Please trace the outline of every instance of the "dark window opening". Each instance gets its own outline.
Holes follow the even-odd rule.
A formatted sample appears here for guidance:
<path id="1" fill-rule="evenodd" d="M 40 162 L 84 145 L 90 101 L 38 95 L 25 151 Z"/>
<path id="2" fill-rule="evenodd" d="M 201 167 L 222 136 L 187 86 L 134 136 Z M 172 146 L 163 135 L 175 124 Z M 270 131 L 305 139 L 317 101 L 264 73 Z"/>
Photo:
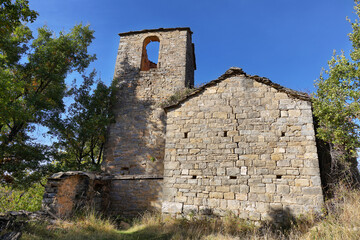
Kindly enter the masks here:
<path id="1" fill-rule="evenodd" d="M 283 138 L 285 136 L 285 132 L 282 132 L 281 135 Z"/>
<path id="2" fill-rule="evenodd" d="M 156 36 L 151 36 L 146 38 L 145 39 L 143 45 L 142 57 L 141 64 L 141 71 L 147 71 L 153 68 L 157 68 L 158 67 L 159 49 L 160 45 L 160 41 L 158 37 Z"/>
<path id="3" fill-rule="evenodd" d="M 230 179 L 237 179 L 237 177 L 235 176 L 230 176 Z"/>
<path id="4" fill-rule="evenodd" d="M 227 133 L 229 132 L 225 131 L 224 132 L 224 137 L 227 137 Z"/>
<path id="5" fill-rule="evenodd" d="M 198 176 L 194 175 L 193 174 L 192 179 L 196 179 L 197 177 Z"/>
<path id="6" fill-rule="evenodd" d="M 188 132 L 185 132 L 184 134 L 184 138 L 188 138 Z"/>
<path id="7" fill-rule="evenodd" d="M 276 175 L 276 179 L 281 179 L 282 177 L 282 175 Z"/>

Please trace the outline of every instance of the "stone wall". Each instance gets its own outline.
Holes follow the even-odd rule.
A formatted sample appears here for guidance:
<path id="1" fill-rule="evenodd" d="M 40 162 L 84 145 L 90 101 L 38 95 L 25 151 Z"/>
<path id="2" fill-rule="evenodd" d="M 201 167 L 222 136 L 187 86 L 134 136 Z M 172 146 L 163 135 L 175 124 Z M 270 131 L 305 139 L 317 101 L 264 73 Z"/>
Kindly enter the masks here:
<path id="1" fill-rule="evenodd" d="M 292 90 L 286 89 L 263 78 L 248 76 L 240 69 L 233 68 L 217 80 L 211 82 L 175 105 L 167 108 L 165 159 L 164 164 L 164 183 L 162 213 L 176 215 L 186 214 L 191 212 L 203 214 L 210 213 L 224 215 L 228 210 L 243 218 L 248 218 L 252 220 L 264 220 L 275 219 L 280 222 L 283 215 L 297 215 L 312 210 L 321 210 L 323 199 L 310 98 L 305 95 Z"/>
<path id="2" fill-rule="evenodd" d="M 187 59 L 194 59 L 192 50 L 191 33 L 187 27 L 183 29 L 159 29 L 155 31 L 147 30 L 120 34 L 121 38 L 115 70 L 114 79 L 118 88 L 113 110 L 115 114 L 116 123 L 111 124 L 105 150 L 105 161 L 103 167 L 110 174 L 131 175 L 137 174 L 144 175 L 163 175 L 164 135 L 165 113 L 159 104 L 177 91 L 193 83 L 193 74 L 188 73 L 194 70 L 194 62 L 187 63 Z M 140 71 L 144 39 L 155 35 L 160 41 L 158 67 L 145 71 Z"/>
<path id="3" fill-rule="evenodd" d="M 90 208 L 97 211 L 106 212 L 109 206 L 109 193 L 110 181 L 104 177 L 90 173 L 75 171 L 68 172 L 60 172 L 53 175 L 49 178 L 45 189 L 42 206 L 43 210 L 49 211 L 59 217 L 70 217 L 74 212 L 82 210 L 85 208 Z"/>
<path id="4" fill-rule="evenodd" d="M 136 180 L 126 181 L 125 187 L 121 179 L 113 182 L 111 191 L 113 199 L 111 209 L 120 214 L 127 212 L 124 208 L 123 202 L 128 201 L 129 198 L 136 199 L 126 194 L 129 189 L 137 189 L 140 184 L 151 185 L 156 182 L 149 176 L 163 179 L 163 165 L 165 142 L 165 112 L 160 106 L 163 101 L 178 91 L 193 84 L 195 60 L 191 38 L 192 33 L 189 28 L 174 28 L 172 29 L 161 29 L 122 33 L 115 68 L 114 79 L 117 89 L 113 110 L 116 122 L 110 125 L 107 140 L 105 147 L 103 169 L 114 177 L 123 176 L 142 176 Z M 160 40 L 158 65 L 148 62 L 146 51 L 146 43 Z M 155 192 L 143 191 L 141 197 L 144 202 L 152 202 L 155 196 L 162 193 L 156 188 L 151 187 Z M 139 211 L 144 210 L 144 204 L 140 202 Z M 141 65 L 147 64 L 146 69 Z M 146 184 L 147 178 L 150 182 Z M 133 211 L 133 207 L 128 211 Z"/>
<path id="5" fill-rule="evenodd" d="M 116 214 L 121 213 L 121 217 L 132 217 L 137 216 L 141 213 L 148 211 L 157 211 L 161 209 L 162 191 L 162 178 L 155 176 L 139 176 L 135 175 L 133 176 L 119 176 L 112 179 L 111 184 L 112 193 L 110 196 L 111 206 L 117 206 L 109 209 L 109 214 Z"/>

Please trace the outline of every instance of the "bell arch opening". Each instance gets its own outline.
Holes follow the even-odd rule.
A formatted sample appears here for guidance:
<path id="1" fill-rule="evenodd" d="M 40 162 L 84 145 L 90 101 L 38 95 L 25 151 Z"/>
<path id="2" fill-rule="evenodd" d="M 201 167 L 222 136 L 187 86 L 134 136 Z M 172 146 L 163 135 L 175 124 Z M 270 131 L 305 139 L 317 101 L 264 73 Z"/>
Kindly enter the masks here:
<path id="1" fill-rule="evenodd" d="M 158 68 L 159 51 L 160 43 L 160 39 L 156 36 L 150 36 L 146 38 L 145 39 L 143 43 L 142 57 L 141 62 L 141 71 L 147 71 L 154 68 Z"/>

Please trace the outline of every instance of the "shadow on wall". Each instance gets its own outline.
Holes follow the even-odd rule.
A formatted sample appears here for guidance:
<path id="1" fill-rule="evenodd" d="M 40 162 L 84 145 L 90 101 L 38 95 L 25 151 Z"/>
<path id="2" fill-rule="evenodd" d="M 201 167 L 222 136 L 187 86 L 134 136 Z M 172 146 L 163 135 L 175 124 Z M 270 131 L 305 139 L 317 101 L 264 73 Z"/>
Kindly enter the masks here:
<path id="1" fill-rule="evenodd" d="M 165 140 L 164 138 L 165 130 L 165 114 L 162 108 L 155 108 L 155 101 L 145 95 L 145 89 L 151 88 L 151 82 L 144 80 L 144 77 L 140 77 L 140 69 L 132 66 L 129 62 L 127 55 L 122 63 L 117 63 L 122 67 L 122 71 L 116 73 L 117 77 L 114 80 L 117 91 L 114 98 L 113 107 L 116 122 L 109 127 L 106 158 L 104 166 L 107 171 L 114 174 L 127 175 L 132 175 L 136 174 L 141 175 L 162 175 L 163 171 L 163 164 Z"/>
<path id="2" fill-rule="evenodd" d="M 165 127 L 165 114 L 163 109 L 155 107 L 155 101 L 151 99 L 145 93 L 145 89 L 151 88 L 149 81 L 145 81 L 143 74 L 151 74 L 151 72 L 140 72 L 141 69 L 131 66 L 127 55 L 121 63 L 117 63 L 121 68 L 121 72 L 117 72 L 114 81 L 116 91 L 113 101 L 113 108 L 115 119 L 115 123 L 111 124 L 108 131 L 108 138 L 105 149 L 105 154 L 104 169 L 113 176 L 110 193 L 111 203 L 109 210 L 111 214 L 120 214 L 127 217 L 136 216 L 145 211 L 151 211 L 159 209 L 161 204 L 160 199 L 162 179 L 152 178 L 148 178 L 145 176 L 163 176 L 163 167 L 164 149 L 165 141 L 164 137 Z M 123 175 L 131 175 L 137 179 L 129 179 L 129 176 L 121 176 Z"/>
<path id="3" fill-rule="evenodd" d="M 297 222 L 297 218 L 293 215 L 291 209 L 288 207 L 284 207 L 286 208 L 280 209 L 271 208 L 268 214 L 269 214 L 271 221 L 270 219 L 269 225 L 272 226 L 279 227 L 283 229 L 289 229 Z"/>

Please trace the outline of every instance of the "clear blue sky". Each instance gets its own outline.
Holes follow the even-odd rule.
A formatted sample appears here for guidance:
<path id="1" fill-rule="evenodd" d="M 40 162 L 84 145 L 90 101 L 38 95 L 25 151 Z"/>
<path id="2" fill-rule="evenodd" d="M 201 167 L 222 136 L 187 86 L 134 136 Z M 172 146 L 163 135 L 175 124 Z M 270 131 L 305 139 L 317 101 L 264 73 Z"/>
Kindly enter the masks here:
<path id="1" fill-rule="evenodd" d="M 352 0 L 181 0 L 177 1 L 165 0 L 45 0 L 30 0 L 30 6 L 40 14 L 35 24 L 30 25 L 35 29 L 45 24 L 54 31 L 68 30 L 77 23 L 88 23 L 95 32 L 95 39 L 91 47 L 91 51 L 97 54 L 98 60 L 90 67 L 97 69 L 101 76 L 102 80 L 109 84 L 112 78 L 119 40 L 118 33 L 142 29 L 180 27 L 190 27 L 194 33 L 193 38 L 196 52 L 197 68 L 195 72 L 195 83 L 200 84 L 217 78 L 229 68 L 235 66 L 243 68 L 248 74 L 266 77 L 279 84 L 297 90 L 303 90 L 314 91 L 313 82 L 318 77 L 322 67 L 326 67 L 334 49 L 348 52 L 351 47 L 347 35 L 351 30 L 351 26 L 346 20 L 346 15 L 355 20 Z"/>

